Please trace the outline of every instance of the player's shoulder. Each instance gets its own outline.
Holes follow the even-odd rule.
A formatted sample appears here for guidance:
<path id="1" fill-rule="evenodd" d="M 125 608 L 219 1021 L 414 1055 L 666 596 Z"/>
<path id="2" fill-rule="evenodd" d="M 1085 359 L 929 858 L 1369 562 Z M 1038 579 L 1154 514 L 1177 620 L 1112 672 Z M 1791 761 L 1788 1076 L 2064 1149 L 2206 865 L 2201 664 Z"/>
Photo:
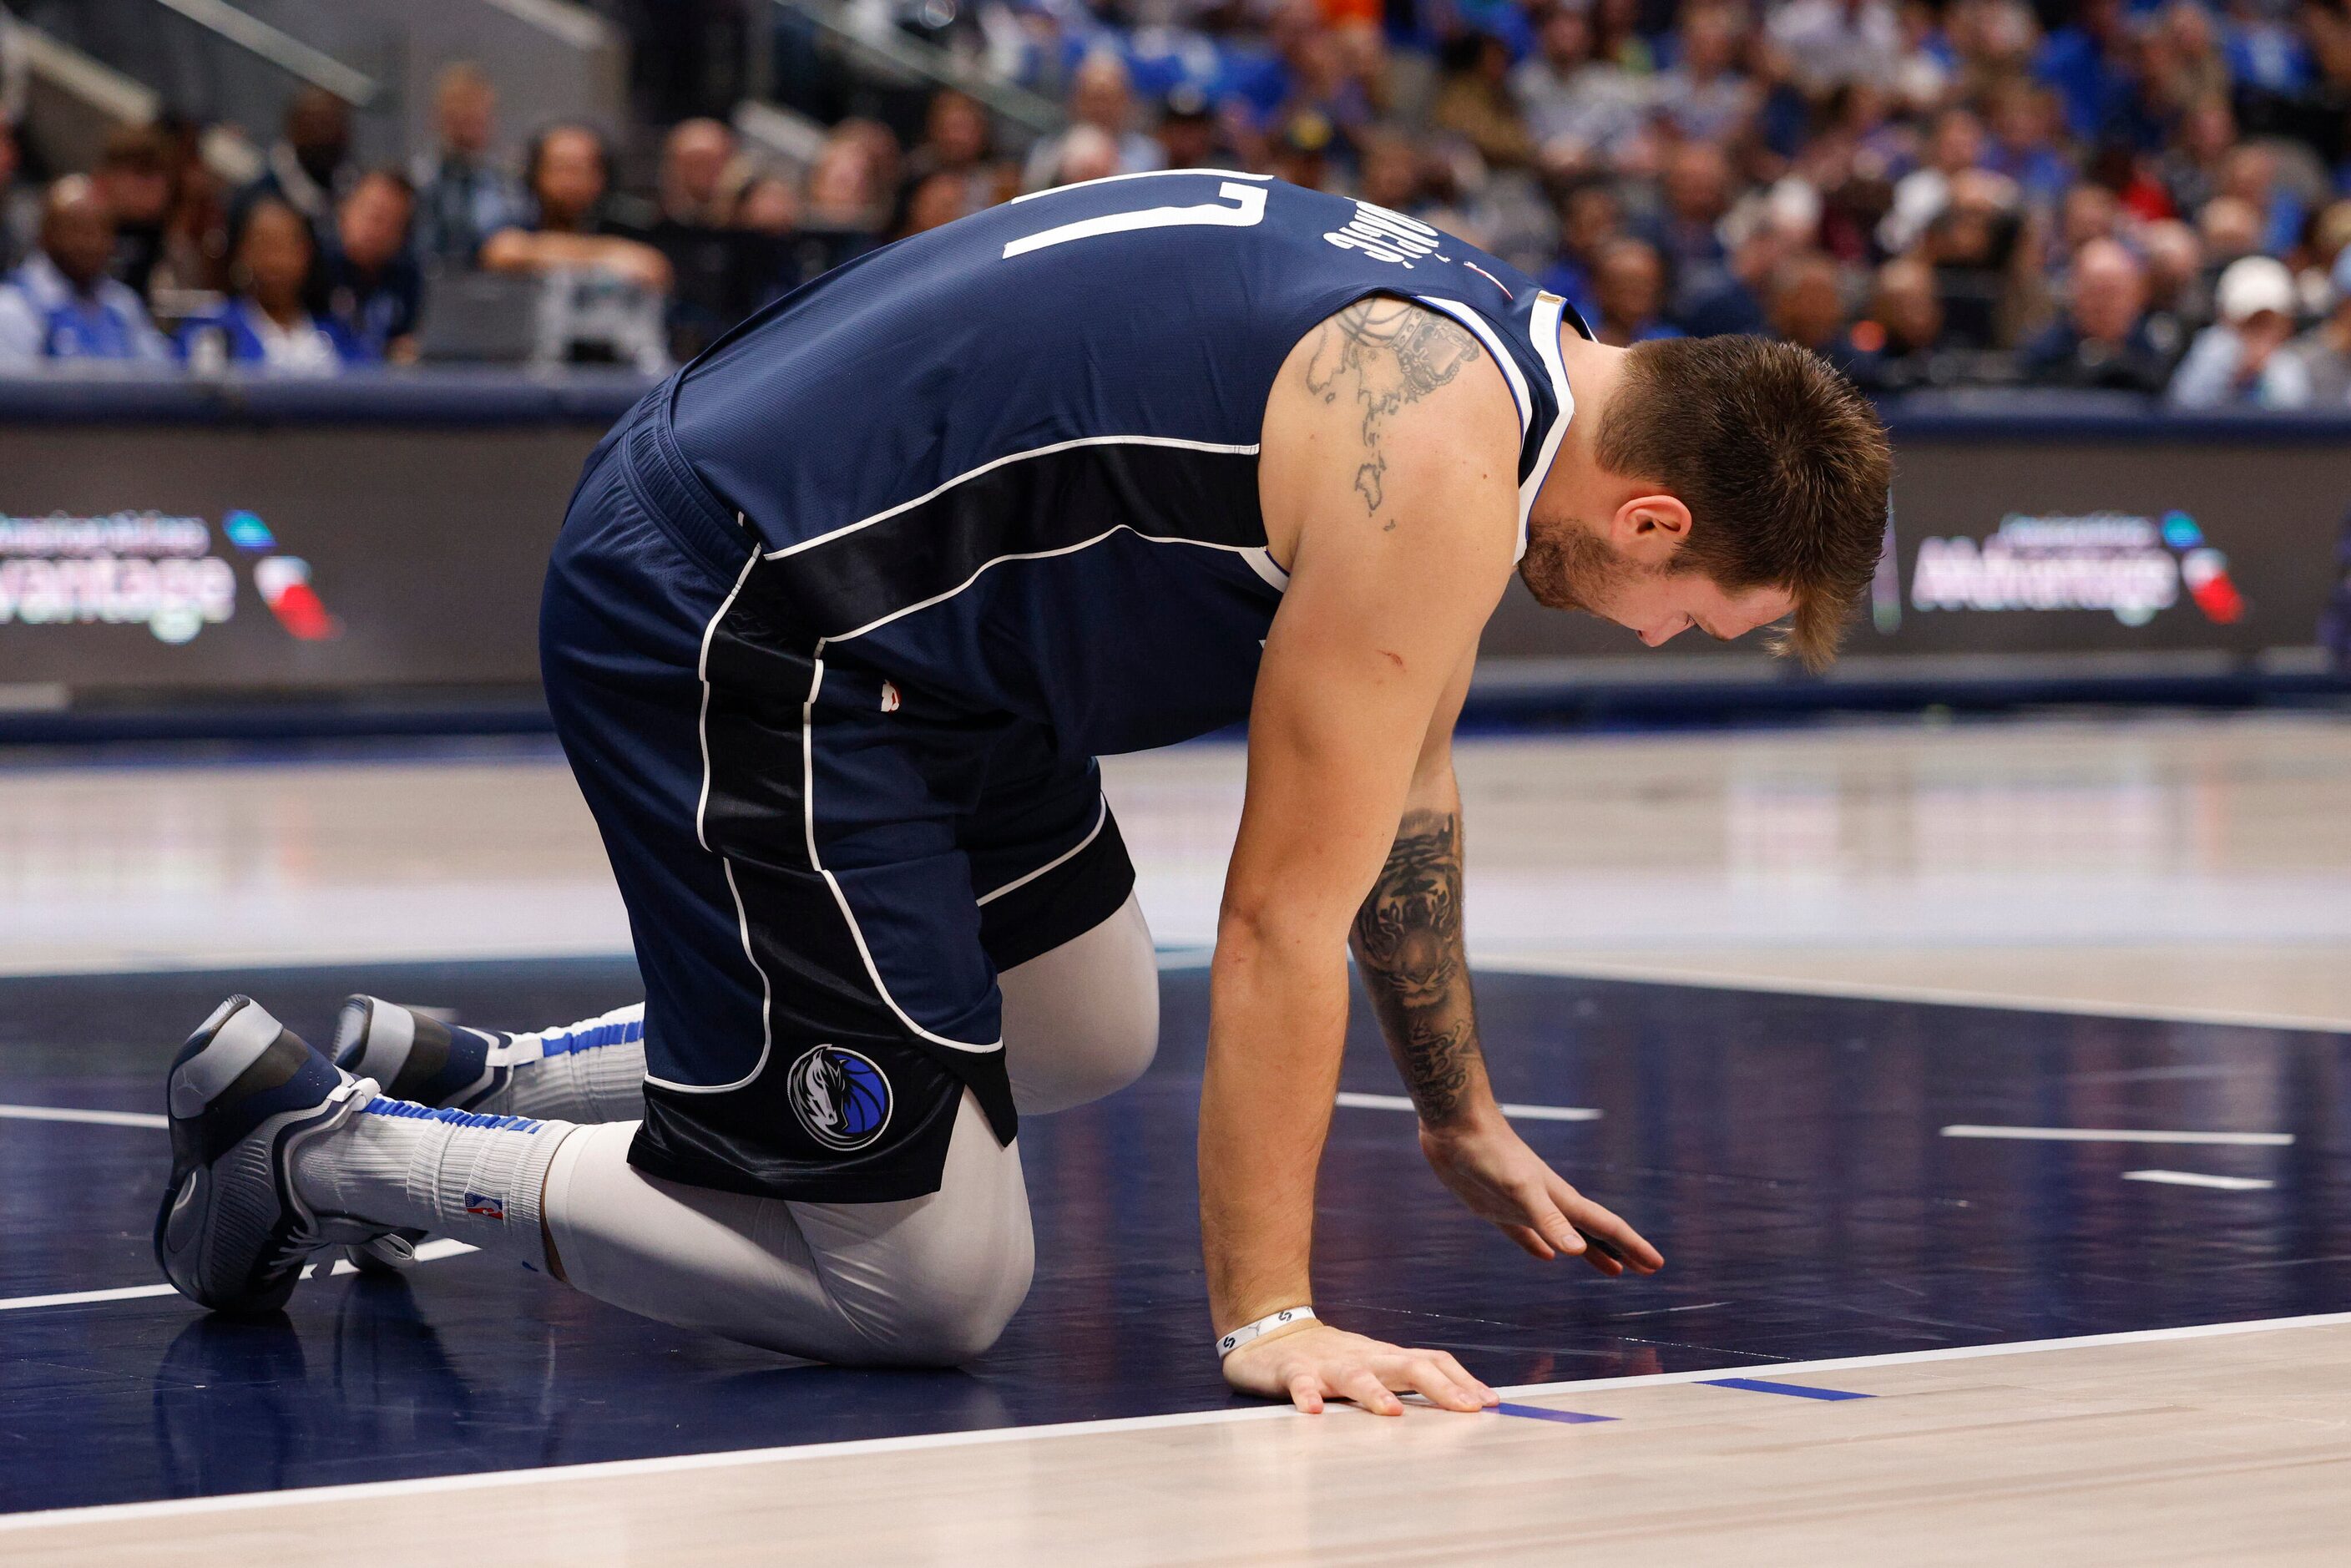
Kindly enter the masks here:
<path id="1" fill-rule="evenodd" d="M 1295 528 L 1301 539 L 1315 529 L 1378 545 L 1377 555 L 1403 564 L 1432 549 L 1475 574 L 1507 567 L 1515 553 L 1519 420 L 1516 403 L 1487 346 L 1457 319 L 1412 300 L 1380 294 L 1354 301 L 1317 324 L 1288 356 L 1269 401 L 1260 465 L 1260 489 L 1270 535 Z"/>

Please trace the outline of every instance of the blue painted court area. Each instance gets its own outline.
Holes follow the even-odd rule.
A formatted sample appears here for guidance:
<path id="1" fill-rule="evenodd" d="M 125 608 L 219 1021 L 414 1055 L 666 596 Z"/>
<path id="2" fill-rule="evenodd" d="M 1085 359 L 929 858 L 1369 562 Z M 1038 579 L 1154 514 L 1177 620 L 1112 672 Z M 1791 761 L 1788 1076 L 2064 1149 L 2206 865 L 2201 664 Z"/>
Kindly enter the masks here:
<path id="1" fill-rule="evenodd" d="M 1770 1389 L 1771 1366 L 1794 1361 L 2325 1312 L 2351 1304 L 2351 1128 L 2343 1036 L 1491 974 L 1479 988 L 1499 1097 L 1532 1105 L 1599 1109 L 1596 1121 L 1524 1121 L 1524 1134 L 1572 1180 L 1636 1221 L 1669 1259 L 1657 1279 L 1604 1281 L 1579 1266 L 1540 1266 L 1457 1207 L 1419 1161 L 1410 1115 L 1374 1106 L 1337 1109 L 1322 1191 L 1318 1305 L 1342 1325 L 1451 1350 L 1494 1385 L 1708 1370 Z M 18 1308 L 23 1298 L 156 1283 L 148 1237 L 165 1161 L 163 1134 L 144 1126 L 0 1118 L 0 1510 L 9 1511 L 1219 1407 L 1229 1404 L 1210 1354 L 1194 1213 L 1193 1115 L 1207 1009 L 1205 971 L 1166 974 L 1164 1048 L 1152 1073 L 1115 1100 L 1023 1128 L 1040 1259 L 1035 1291 L 999 1346 L 960 1375 L 820 1369 L 627 1317 L 511 1264 L 476 1254 L 423 1264 L 403 1282 L 344 1276 L 305 1283 L 282 1322 L 213 1322 L 171 1295 Z M 0 979 L 0 1104 L 156 1113 L 169 1052 L 224 993 L 246 988 L 316 1040 L 348 989 L 454 1008 L 470 1022 L 526 1028 L 592 1015 L 636 997 L 622 961 Z M 2291 1134 L 2287 1144 L 2136 1144 L 1942 1135 L 1946 1125 Z M 1396 1085 L 1361 1007 L 1343 1088 L 1392 1096 Z M 2275 1183 L 2241 1191 L 2124 1179 L 2150 1166 Z"/>

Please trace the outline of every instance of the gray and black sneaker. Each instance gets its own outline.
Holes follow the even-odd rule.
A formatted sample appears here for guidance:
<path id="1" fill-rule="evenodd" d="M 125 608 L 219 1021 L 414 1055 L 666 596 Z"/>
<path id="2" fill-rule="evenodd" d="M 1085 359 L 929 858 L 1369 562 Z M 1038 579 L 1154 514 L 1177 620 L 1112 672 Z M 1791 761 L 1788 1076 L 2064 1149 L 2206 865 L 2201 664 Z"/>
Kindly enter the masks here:
<path id="1" fill-rule="evenodd" d="M 387 1096 L 435 1108 L 470 1109 L 506 1082 L 512 1069 L 489 1063 L 493 1040 L 479 1031 L 449 1026 L 422 1009 L 407 1007 L 361 994 L 347 998 L 340 1012 L 331 1054 L 337 1067 L 354 1075 L 377 1080 Z M 360 1272 L 399 1272 L 412 1266 L 426 1231 L 402 1228 L 345 1249 L 345 1256 Z"/>
<path id="2" fill-rule="evenodd" d="M 302 1203 L 291 1182 L 292 1159 L 303 1145 L 340 1127 L 374 1097 L 375 1083 L 343 1073 L 248 998 L 240 995 L 226 999 L 181 1049 L 169 1069 L 167 1099 L 173 1166 L 155 1226 L 155 1254 L 168 1280 L 183 1294 L 214 1311 L 247 1316 L 276 1312 L 287 1301 L 308 1253 L 327 1244 L 366 1242 L 375 1232 L 357 1233 L 349 1221 L 323 1222 Z"/>

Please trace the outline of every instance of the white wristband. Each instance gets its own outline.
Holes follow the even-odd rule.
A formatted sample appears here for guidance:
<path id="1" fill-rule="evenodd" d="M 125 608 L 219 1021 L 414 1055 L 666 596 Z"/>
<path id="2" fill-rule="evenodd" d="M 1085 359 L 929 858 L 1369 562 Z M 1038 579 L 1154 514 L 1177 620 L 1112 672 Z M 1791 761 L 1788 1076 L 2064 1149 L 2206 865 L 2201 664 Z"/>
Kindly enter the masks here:
<path id="1" fill-rule="evenodd" d="M 1299 1306 L 1283 1310 L 1237 1328 L 1217 1339 L 1217 1346 L 1220 1358 L 1228 1356 L 1243 1344 L 1281 1327 L 1302 1321 L 1316 1321 L 1316 1313 L 1311 1306 Z"/>

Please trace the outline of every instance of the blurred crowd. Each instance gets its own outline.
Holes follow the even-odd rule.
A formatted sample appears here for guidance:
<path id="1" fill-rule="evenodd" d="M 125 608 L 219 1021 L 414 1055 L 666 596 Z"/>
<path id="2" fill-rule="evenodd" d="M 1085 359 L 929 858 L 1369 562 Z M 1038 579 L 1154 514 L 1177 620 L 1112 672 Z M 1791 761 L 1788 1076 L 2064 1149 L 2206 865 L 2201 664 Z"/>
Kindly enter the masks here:
<path id="1" fill-rule="evenodd" d="M 686 118 L 666 131 L 650 190 L 616 190 L 612 152 L 585 127 L 543 129 L 512 169 L 499 162 L 496 96 L 480 74 L 459 67 L 438 84 L 435 145 L 405 169 L 355 167 L 342 106 L 320 94 L 296 99 L 258 182 L 226 191 L 205 172 L 194 127 L 119 132 L 95 167 L 28 190 L 0 137 L 0 371 L 69 357 L 258 363 L 298 373 L 427 358 L 607 361 L 653 369 L 695 352 L 753 308 L 868 248 L 1045 186 L 1163 167 L 1241 167 L 1361 197 L 1463 235 L 1567 295 L 1604 340 L 1767 331 L 1815 349 L 1874 392 L 2026 384 L 2139 394 L 2184 407 L 2351 408 L 2351 5 L 2345 0 L 2106 0 L 2033 5 L 2020 0 L 926 0 L 897 23 L 1066 108 L 1067 127 L 1018 147 L 971 97 L 943 89 L 908 111 L 842 118 L 805 171 L 748 153 L 718 119 Z"/>

